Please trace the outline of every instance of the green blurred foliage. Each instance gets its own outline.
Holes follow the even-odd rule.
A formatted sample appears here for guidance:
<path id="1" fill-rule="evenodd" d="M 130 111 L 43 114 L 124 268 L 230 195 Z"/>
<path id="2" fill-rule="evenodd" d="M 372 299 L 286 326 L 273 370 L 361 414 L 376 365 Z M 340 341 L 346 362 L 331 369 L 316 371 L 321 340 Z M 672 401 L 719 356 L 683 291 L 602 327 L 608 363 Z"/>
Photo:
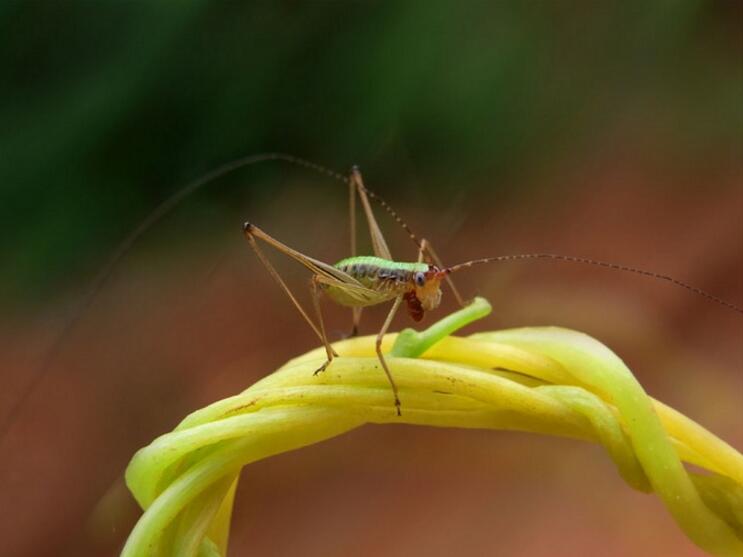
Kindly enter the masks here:
<path id="1" fill-rule="evenodd" d="M 412 173 L 442 198 L 455 189 L 496 184 L 565 157 L 574 157 L 626 116 L 651 115 L 673 153 L 695 152 L 701 146 L 710 152 L 739 147 L 743 118 L 743 77 L 741 73 L 741 9 L 734 3 L 687 1 L 576 2 L 256 2 L 236 3 L 180 2 L 5 2 L 0 9 L 0 123 L 0 216 L 6 228 L 0 240 L 2 299 L 38 296 L 65 277 L 99 259 L 142 217 L 180 184 L 233 157 L 268 150 L 283 150 L 340 168 L 356 162 L 374 170 L 384 193 L 403 172 Z M 250 196 L 268 195 L 276 180 L 251 179 Z M 220 198 L 217 188 L 200 199 Z"/>

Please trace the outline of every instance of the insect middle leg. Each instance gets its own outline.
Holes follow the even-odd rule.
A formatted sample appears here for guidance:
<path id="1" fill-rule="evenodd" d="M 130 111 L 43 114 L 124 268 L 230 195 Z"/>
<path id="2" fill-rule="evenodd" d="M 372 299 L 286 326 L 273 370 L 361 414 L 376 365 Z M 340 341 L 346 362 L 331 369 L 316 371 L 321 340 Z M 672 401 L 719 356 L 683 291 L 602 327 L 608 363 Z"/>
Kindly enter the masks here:
<path id="1" fill-rule="evenodd" d="M 352 326 L 351 331 L 347 334 L 345 338 L 352 338 L 358 336 L 359 326 L 360 320 L 363 308 L 359 307 L 357 308 L 352 308 Z"/>
<path id="2" fill-rule="evenodd" d="M 378 358 L 386 374 L 393 391 L 396 410 L 398 416 L 401 416 L 401 405 L 398 394 L 398 389 L 386 362 L 381 350 L 381 346 L 383 338 L 387 331 L 398 309 L 403 298 L 399 295 L 395 300 L 387 317 L 382 327 L 377 336 L 375 345 Z"/>

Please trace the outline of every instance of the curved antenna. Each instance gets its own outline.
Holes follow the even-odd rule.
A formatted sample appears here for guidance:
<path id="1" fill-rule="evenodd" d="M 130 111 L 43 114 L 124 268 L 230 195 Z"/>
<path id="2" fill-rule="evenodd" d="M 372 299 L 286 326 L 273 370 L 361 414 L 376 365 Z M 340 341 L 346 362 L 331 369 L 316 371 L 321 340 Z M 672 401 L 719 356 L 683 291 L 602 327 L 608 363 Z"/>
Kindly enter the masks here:
<path id="1" fill-rule="evenodd" d="M 364 185 L 360 185 L 361 189 L 372 199 L 380 205 L 404 230 L 417 247 L 420 249 L 422 248 L 422 242 L 397 212 L 380 196 L 374 192 L 368 189 Z"/>
<path id="2" fill-rule="evenodd" d="M 348 178 L 328 168 L 304 159 L 283 153 L 264 153 L 239 158 L 224 164 L 191 182 L 162 202 L 143 220 L 118 244 L 109 260 L 94 279 L 92 285 L 92 290 L 99 289 L 109 277 L 113 269 L 121 259 L 131 248 L 134 243 L 155 224 L 186 198 L 211 182 L 236 170 L 256 163 L 273 160 L 286 162 L 307 168 L 345 183 L 349 182 Z"/>
<path id="3" fill-rule="evenodd" d="M 443 269 L 442 272 L 448 274 L 477 265 L 486 263 L 541 259 L 553 260 L 597 266 L 640 275 L 668 282 L 705 298 L 735 312 L 743 314 L 743 309 L 699 288 L 667 275 L 623 265 L 580 257 L 546 253 L 534 253 L 532 254 L 525 254 L 505 255 L 473 260 Z"/>
<path id="4" fill-rule="evenodd" d="M 241 168 L 265 161 L 282 161 L 309 169 L 347 184 L 348 178 L 335 171 L 313 162 L 286 153 L 272 152 L 242 157 L 228 162 L 194 180 L 163 201 L 138 224 L 116 247 L 111 256 L 92 280 L 87 292 L 74 310 L 69 320 L 46 353 L 40 366 L 9 410 L 5 419 L 0 428 L 0 445 L 4 440 L 6 435 L 15 420 L 20 409 L 47 373 L 51 363 L 58 354 L 67 336 L 87 310 L 105 285 L 119 262 L 129 251 L 138 239 L 186 198 L 215 180 Z"/>

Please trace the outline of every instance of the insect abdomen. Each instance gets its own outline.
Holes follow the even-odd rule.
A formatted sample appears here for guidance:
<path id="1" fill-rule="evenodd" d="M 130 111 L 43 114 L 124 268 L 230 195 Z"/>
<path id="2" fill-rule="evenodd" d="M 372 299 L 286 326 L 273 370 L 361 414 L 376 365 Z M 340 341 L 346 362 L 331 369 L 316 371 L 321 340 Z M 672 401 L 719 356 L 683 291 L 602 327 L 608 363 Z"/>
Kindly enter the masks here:
<path id="1" fill-rule="evenodd" d="M 425 264 L 395 262 L 373 256 L 362 256 L 344 259 L 333 265 L 355 279 L 366 288 L 375 292 L 378 296 L 364 305 L 374 305 L 394 298 L 405 293 L 411 286 L 413 273 L 417 271 L 419 266 L 426 268 Z M 330 286 L 326 288 L 326 293 L 338 303 L 349 306 L 358 306 L 358 301 L 352 299 L 340 288 Z"/>
<path id="2" fill-rule="evenodd" d="M 377 290 L 390 288 L 403 285 L 408 286 L 412 281 L 412 277 L 418 264 L 395 262 L 375 257 L 356 257 L 343 260 L 334 266 L 353 277 L 368 288 Z"/>

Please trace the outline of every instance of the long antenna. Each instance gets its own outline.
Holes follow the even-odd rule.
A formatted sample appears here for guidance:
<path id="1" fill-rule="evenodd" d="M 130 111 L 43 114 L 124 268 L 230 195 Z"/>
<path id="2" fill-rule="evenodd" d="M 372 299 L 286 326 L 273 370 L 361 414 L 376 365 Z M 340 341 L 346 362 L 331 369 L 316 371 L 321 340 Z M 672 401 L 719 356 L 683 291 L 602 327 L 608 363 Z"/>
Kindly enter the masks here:
<path id="1" fill-rule="evenodd" d="M 163 201 L 144 218 L 114 249 L 111 256 L 92 280 L 86 293 L 78 304 L 65 326 L 46 353 L 40 366 L 10 409 L 4 422 L 0 427 L 0 445 L 13 423 L 20 409 L 47 373 L 51 363 L 56 358 L 68 335 L 88 309 L 110 278 L 119 262 L 142 236 L 186 198 L 218 179 L 239 169 L 258 163 L 268 161 L 278 161 L 285 162 L 309 169 L 343 183 L 348 184 L 349 178 L 338 172 L 322 165 L 290 154 L 278 152 L 268 152 L 241 157 L 223 164 L 191 182 Z M 387 211 L 403 228 L 419 248 L 421 244 L 417 237 L 397 213 L 381 197 L 364 187 L 364 191 Z"/>
<path id="2" fill-rule="evenodd" d="M 337 172 L 316 163 L 286 153 L 272 152 L 251 155 L 239 158 L 226 163 L 194 180 L 163 201 L 138 224 L 116 247 L 110 257 L 93 279 L 86 293 L 73 311 L 71 317 L 46 353 L 40 366 L 10 409 L 5 420 L 0 427 L 0 444 L 2 444 L 20 409 L 48 372 L 50 364 L 57 356 L 67 336 L 85 313 L 110 278 L 118 263 L 129 251 L 138 239 L 186 198 L 215 180 L 241 168 L 265 161 L 282 161 L 309 169 L 347 184 L 348 178 Z"/>
<path id="3" fill-rule="evenodd" d="M 123 256 L 127 253 L 135 242 L 154 225 L 182 201 L 189 196 L 215 180 L 241 168 L 265 161 L 283 161 L 310 169 L 345 183 L 349 182 L 347 178 L 332 170 L 307 160 L 283 153 L 262 153 L 233 160 L 220 166 L 197 179 L 191 182 L 162 202 L 121 241 L 115 249 L 112 255 L 93 281 L 93 290 L 99 288 L 109 277 L 112 270 Z"/>
<path id="4" fill-rule="evenodd" d="M 420 239 L 415 234 L 407 224 L 393 208 L 382 198 L 379 195 L 363 186 L 360 186 L 369 197 L 377 202 L 405 231 L 418 248 L 421 248 L 422 244 Z"/>
<path id="5" fill-rule="evenodd" d="M 741 314 L 743 314 L 743 309 L 735 305 L 694 286 L 667 275 L 628 266 L 581 257 L 547 253 L 534 253 L 532 254 L 525 254 L 505 255 L 473 260 L 446 268 L 441 271 L 448 274 L 477 265 L 489 263 L 541 259 L 552 260 L 591 265 L 636 274 L 668 282 Z"/>
<path id="6" fill-rule="evenodd" d="M 190 183 L 163 201 L 124 238 L 116 247 L 111 256 L 94 278 L 89 288 L 62 331 L 47 352 L 41 365 L 8 412 L 6 420 L 0 427 L 0 445 L 3 442 L 20 409 L 48 371 L 50 364 L 58 354 L 67 336 L 106 284 L 119 262 L 129 251 L 139 238 L 186 198 L 217 179 L 241 168 L 265 161 L 282 161 L 312 170 L 346 184 L 350 183 L 348 177 L 338 172 L 308 160 L 285 153 L 271 152 L 246 156 L 227 162 Z M 447 274 L 478 264 L 496 262 L 532 259 L 548 259 L 595 265 L 638 274 L 667 281 L 742 314 L 742 309 L 702 290 L 669 276 L 620 265 L 576 257 L 553 254 L 519 254 L 480 259 L 445 268 Z M 365 193 L 379 204 L 404 229 L 416 246 L 421 247 L 421 241 L 393 208 L 377 194 L 364 187 Z"/>

